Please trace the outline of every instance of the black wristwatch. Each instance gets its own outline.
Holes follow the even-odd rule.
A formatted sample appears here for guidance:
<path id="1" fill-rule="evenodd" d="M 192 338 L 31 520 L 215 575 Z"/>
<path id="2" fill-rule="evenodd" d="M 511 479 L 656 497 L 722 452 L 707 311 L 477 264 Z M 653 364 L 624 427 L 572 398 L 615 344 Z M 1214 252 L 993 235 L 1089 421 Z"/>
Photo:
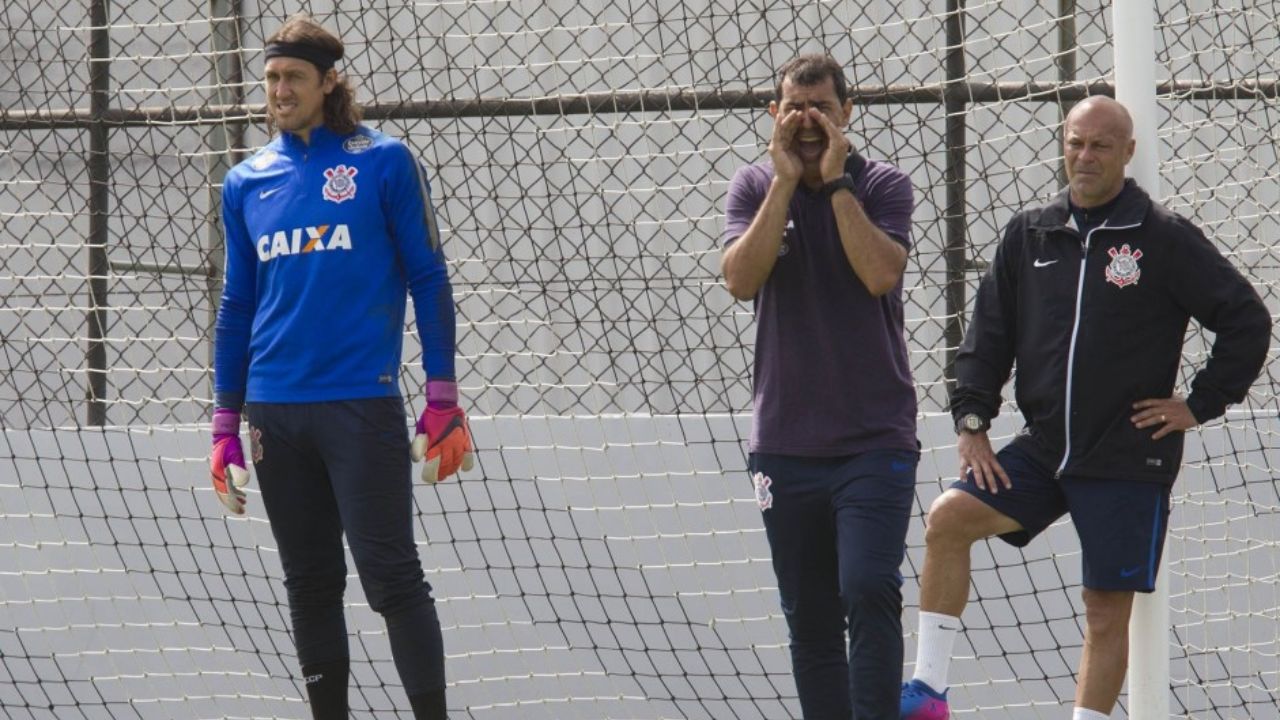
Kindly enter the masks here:
<path id="1" fill-rule="evenodd" d="M 832 197 L 836 191 L 843 189 L 849 191 L 851 195 L 855 192 L 855 181 L 850 175 L 846 174 L 822 185 L 820 189 L 823 194 L 828 197 Z"/>
<path id="2" fill-rule="evenodd" d="M 957 434 L 964 433 L 976 434 L 988 430 L 990 426 L 990 421 L 975 413 L 968 413 L 959 418 L 956 422 L 955 430 Z"/>

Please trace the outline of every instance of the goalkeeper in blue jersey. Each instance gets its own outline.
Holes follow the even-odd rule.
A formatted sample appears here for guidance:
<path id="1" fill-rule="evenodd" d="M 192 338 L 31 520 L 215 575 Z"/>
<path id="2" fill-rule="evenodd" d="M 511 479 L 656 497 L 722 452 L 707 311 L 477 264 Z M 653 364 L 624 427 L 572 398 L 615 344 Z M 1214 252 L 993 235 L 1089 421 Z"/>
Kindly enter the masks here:
<path id="1" fill-rule="evenodd" d="M 349 657 L 343 607 L 346 574 L 343 541 L 345 535 L 370 607 L 384 617 L 396 666 L 417 719 L 446 717 L 444 656 L 439 621 L 414 543 L 411 459 L 425 459 L 423 478 L 433 483 L 471 466 L 472 445 L 465 414 L 458 404 L 455 376 L 455 314 L 447 271 L 423 169 L 403 143 L 361 125 L 351 86 L 333 68 L 345 51 L 341 41 L 310 19 L 296 15 L 267 40 L 264 55 L 269 124 L 280 132 L 267 146 L 231 170 L 224 182 L 222 208 L 227 250 L 225 284 L 215 334 L 215 403 L 211 473 L 215 492 L 232 513 L 243 514 L 248 475 L 239 436 L 242 415 L 247 417 L 251 456 L 283 569 L 298 657 L 314 719 L 346 718 Z M 427 402 L 411 445 L 398 384 L 407 293 L 413 296 L 427 377 Z"/>

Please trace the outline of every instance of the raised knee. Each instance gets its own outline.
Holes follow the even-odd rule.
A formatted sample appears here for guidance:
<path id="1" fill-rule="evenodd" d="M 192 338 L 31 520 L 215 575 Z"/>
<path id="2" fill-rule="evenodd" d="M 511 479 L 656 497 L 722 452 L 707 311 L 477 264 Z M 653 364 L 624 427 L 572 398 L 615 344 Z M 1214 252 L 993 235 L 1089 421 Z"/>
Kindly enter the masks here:
<path id="1" fill-rule="evenodd" d="M 976 525 L 970 505 L 974 500 L 960 491 L 948 491 L 934 500 L 926 517 L 926 526 L 925 539 L 927 544 L 944 543 L 953 547 L 958 543 L 969 544 L 984 536 L 973 532 Z"/>

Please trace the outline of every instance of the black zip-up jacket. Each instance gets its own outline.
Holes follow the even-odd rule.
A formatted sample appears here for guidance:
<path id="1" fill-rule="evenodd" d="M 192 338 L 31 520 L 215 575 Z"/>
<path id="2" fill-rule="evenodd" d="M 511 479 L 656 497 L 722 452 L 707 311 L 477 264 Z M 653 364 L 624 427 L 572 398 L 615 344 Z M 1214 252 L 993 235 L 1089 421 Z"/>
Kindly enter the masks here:
<path id="1" fill-rule="evenodd" d="M 1181 464 L 1183 433 L 1175 432 L 1153 442 L 1155 427 L 1137 430 L 1130 420 L 1136 400 L 1172 396 L 1189 317 L 1216 335 L 1210 358 L 1194 377 L 1186 403 L 1201 424 L 1223 414 L 1228 404 L 1243 400 L 1263 365 L 1270 341 L 1271 316 L 1252 286 L 1189 221 L 1155 203 L 1130 178 L 1106 221 L 1084 237 L 1078 232 L 1069 210 L 1067 190 L 1046 206 L 1018 213 L 1010 222 L 989 269 L 980 284 L 971 323 L 957 357 L 952 412 L 957 419 L 971 412 L 990 419 L 1000 411 L 1000 393 L 1016 361 L 1015 398 L 1027 424 L 1014 442 L 1056 474 L 1173 483 Z"/>

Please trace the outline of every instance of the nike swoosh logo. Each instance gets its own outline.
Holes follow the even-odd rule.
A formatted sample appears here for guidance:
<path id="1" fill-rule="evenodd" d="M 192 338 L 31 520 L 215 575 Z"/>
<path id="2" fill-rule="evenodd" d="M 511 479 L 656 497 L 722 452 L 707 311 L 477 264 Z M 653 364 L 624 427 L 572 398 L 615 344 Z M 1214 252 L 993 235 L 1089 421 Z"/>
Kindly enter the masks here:
<path id="1" fill-rule="evenodd" d="M 1037 259 L 1033 263 L 1034 267 L 1039 268 L 1043 268 L 1058 262 L 1058 259 L 1044 261 Z"/>
<path id="2" fill-rule="evenodd" d="M 1137 566 L 1130 569 L 1120 569 L 1120 576 L 1123 578 L 1127 578 L 1132 576 L 1136 574 L 1141 570 L 1141 566 Z"/>
<path id="3" fill-rule="evenodd" d="M 265 199 L 271 195 L 282 189 L 281 187 L 277 187 L 266 190 L 259 192 L 259 199 Z"/>

